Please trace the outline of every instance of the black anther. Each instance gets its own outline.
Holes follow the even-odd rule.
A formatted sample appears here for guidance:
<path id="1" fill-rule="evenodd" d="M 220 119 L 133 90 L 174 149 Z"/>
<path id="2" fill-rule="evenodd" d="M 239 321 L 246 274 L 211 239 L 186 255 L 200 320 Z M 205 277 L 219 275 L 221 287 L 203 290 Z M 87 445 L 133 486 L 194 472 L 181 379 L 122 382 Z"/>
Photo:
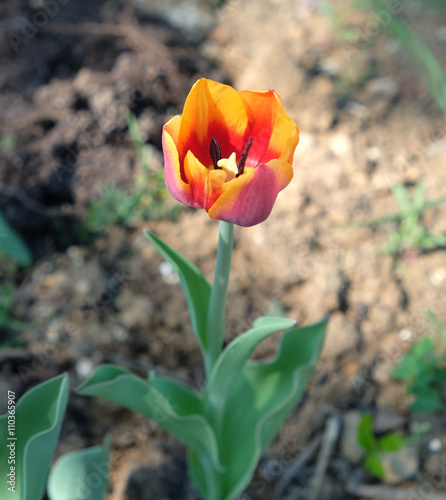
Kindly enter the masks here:
<path id="1" fill-rule="evenodd" d="M 246 161 L 248 154 L 253 142 L 253 138 L 251 138 L 247 144 L 243 153 L 240 158 L 240 159 L 237 165 L 238 172 L 236 176 L 237 177 L 243 174 Z"/>
<path id="2" fill-rule="evenodd" d="M 214 169 L 220 169 L 222 168 L 218 166 L 218 162 L 222 157 L 222 155 L 221 150 L 217 141 L 215 137 L 212 137 L 210 144 L 210 156 L 213 163 Z"/>

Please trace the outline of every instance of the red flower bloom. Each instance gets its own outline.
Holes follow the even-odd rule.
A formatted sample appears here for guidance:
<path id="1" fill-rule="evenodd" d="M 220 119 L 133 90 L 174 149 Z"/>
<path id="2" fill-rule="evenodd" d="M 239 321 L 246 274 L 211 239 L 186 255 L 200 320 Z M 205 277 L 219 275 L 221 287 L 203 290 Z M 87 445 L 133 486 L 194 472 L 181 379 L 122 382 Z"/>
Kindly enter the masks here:
<path id="1" fill-rule="evenodd" d="M 273 90 L 236 92 L 232 87 L 202 78 L 194 84 L 186 100 L 182 115 L 175 116 L 164 126 L 162 138 L 165 164 L 165 179 L 168 190 L 178 201 L 195 208 L 205 208 L 211 218 L 230 222 L 247 227 L 263 222 L 270 214 L 278 193 L 288 185 L 293 175 L 292 165 L 294 152 L 299 140 L 299 131 L 293 120 L 287 115 L 277 94 Z"/>

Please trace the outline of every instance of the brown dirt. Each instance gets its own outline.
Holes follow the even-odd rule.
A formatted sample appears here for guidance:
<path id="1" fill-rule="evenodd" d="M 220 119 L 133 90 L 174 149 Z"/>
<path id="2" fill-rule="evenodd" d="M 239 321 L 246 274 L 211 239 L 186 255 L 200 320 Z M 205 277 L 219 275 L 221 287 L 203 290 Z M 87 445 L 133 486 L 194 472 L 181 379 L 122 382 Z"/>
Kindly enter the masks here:
<path id="1" fill-rule="evenodd" d="M 162 260 L 141 234 L 147 227 L 196 264 L 211 281 L 219 226 L 202 211 L 183 209 L 177 221 L 151 220 L 135 223 L 131 229 L 114 225 L 86 245 L 77 229 L 91 202 L 105 184 L 130 187 L 138 164 L 125 122 L 128 107 L 136 113 L 144 138 L 152 149 L 154 165 L 161 169 L 160 130 L 169 116 L 180 111 L 190 86 L 200 76 L 231 82 L 237 88 L 275 88 L 302 132 L 295 158 L 295 178 L 280 196 L 268 221 L 252 228 L 237 228 L 228 301 L 227 341 L 245 330 L 256 317 L 277 309 L 305 325 L 332 311 L 326 345 L 303 402 L 295 410 L 266 455 L 245 498 L 261 500 L 276 498 L 273 487 L 312 439 L 322 434 L 329 415 L 341 415 L 353 408 L 401 413 L 404 431 L 415 417 L 407 412 L 408 399 L 403 386 L 392 379 L 391 370 L 414 340 L 432 331 L 423 311 L 430 308 L 443 320 L 446 314 L 446 263 L 444 251 L 415 252 L 398 261 L 381 251 L 391 225 L 374 229 L 350 226 L 398 211 L 390 188 L 400 181 L 409 186 L 423 179 L 429 200 L 445 196 L 445 121 L 406 55 L 379 32 L 365 48 L 348 54 L 330 20 L 315 9 L 319 2 L 280 0 L 229 1 L 216 13 L 216 27 L 200 44 L 186 42 L 180 32 L 137 16 L 127 3 L 91 1 L 87 10 L 72 2 L 16 53 L 9 46 L 0 48 L 4 70 L 0 79 L 0 134 L 14 134 L 17 146 L 0 154 L 0 209 L 26 238 L 38 259 L 30 271 L 16 276 L 19 287 L 13 310 L 17 318 L 43 325 L 23 333 L 22 358 L 2 364 L 2 375 L 20 394 L 34 384 L 68 369 L 74 386 L 98 363 L 115 362 L 141 373 L 151 369 L 173 373 L 197 387 L 203 380 L 201 360 L 188 321 L 188 315 L 179 285 L 167 283 L 158 270 Z M 184 459 L 184 448 L 153 423 L 107 403 L 71 397 L 57 454 L 99 442 L 107 431 L 112 433 L 113 450 L 109 500 L 122 500 L 129 475 L 139 467 L 164 467 L 157 476 L 169 478 L 171 459 Z M 433 425 L 419 446 L 424 462 L 409 487 L 430 483 L 436 469 L 426 465 L 434 454 L 427 450 L 428 441 L 437 436 L 445 445 L 444 409 L 425 418 Z M 432 34 L 444 24 L 444 15 L 412 11 L 405 13 L 446 68 L 443 45 Z M 346 498 L 344 474 L 357 473 L 336 453 L 327 473 L 325 499 Z M 20 16 L 32 17 L 31 7 L 24 1 L 1 5 L 3 32 Z M 423 223 L 434 233 L 446 233 L 446 207 L 427 211 Z M 289 490 L 305 495 L 318 455 L 316 451 Z M 271 356 L 277 343 L 274 338 L 261 345 L 255 356 Z M 348 21 L 363 28 L 370 19 L 367 13 L 348 17 Z M 387 77 L 385 90 L 376 90 L 377 77 Z M 179 498 L 178 492 L 163 490 L 166 498 Z M 339 10 L 346 2 L 333 2 Z"/>

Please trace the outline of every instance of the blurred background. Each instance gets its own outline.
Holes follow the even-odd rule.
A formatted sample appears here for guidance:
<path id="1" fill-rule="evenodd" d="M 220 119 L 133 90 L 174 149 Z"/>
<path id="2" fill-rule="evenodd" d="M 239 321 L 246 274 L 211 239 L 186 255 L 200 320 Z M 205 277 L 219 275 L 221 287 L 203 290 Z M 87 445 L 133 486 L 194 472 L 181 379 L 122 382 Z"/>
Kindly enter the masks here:
<path id="1" fill-rule="evenodd" d="M 273 88 L 301 130 L 292 184 L 281 193 L 268 221 L 252 228 L 237 228 L 228 306 L 227 341 L 245 330 L 256 317 L 267 314 L 286 315 L 306 325 L 331 312 L 328 338 L 308 392 L 263 459 L 244 499 L 446 498 L 446 398 L 446 4 L 444 0 L 116 0 L 3 0 L 0 4 L 0 390 L 21 394 L 40 382 L 68 370 L 73 386 L 89 375 L 99 363 L 114 362 L 142 374 L 153 368 L 162 373 L 173 373 L 199 388 L 204 374 L 178 279 L 141 234 L 148 227 L 212 278 L 219 225 L 203 212 L 179 206 L 164 188 L 161 137 L 163 123 L 180 112 L 191 86 L 201 76 L 233 85 L 237 90 Z M 57 454 L 98 443 L 111 431 L 113 452 L 108 500 L 194 499 L 185 474 L 184 448 L 152 422 L 102 401 L 71 396 Z M 262 358 L 275 354 L 275 338 L 263 343 L 255 355 Z M 326 427 L 336 420 L 334 439 L 327 439 Z M 330 442 L 328 462 L 318 467 Z M 6 412 L 6 398 L 0 402 L 0 414 Z"/>

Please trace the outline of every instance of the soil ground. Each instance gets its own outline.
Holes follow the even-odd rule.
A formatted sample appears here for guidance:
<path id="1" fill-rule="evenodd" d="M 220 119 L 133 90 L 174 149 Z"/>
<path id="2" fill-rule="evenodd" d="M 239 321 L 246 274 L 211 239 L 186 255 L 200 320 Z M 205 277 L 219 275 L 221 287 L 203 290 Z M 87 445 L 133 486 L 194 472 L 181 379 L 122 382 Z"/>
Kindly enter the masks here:
<path id="1" fill-rule="evenodd" d="M 23 34 L 23 19 L 32 20 L 40 4 L 23 0 L 0 4 L 2 35 L 0 89 L 0 135 L 14 136 L 15 145 L 0 152 L 0 209 L 26 240 L 36 256 L 31 270 L 2 269 L 4 280 L 14 280 L 18 287 L 13 308 L 14 317 L 40 326 L 20 333 L 2 329 L 2 341 L 21 340 L 21 348 L 2 351 L 1 382 L 20 394 L 33 385 L 68 370 L 74 387 L 100 363 L 115 362 L 143 374 L 149 369 L 173 373 L 197 387 L 203 380 L 203 368 L 190 326 L 185 301 L 174 276 L 161 273 L 162 260 L 141 234 L 145 227 L 188 257 L 211 281 L 219 226 L 202 211 L 182 209 L 174 221 L 167 217 L 133 221 L 130 228 L 116 224 L 89 238 L 83 224 L 89 207 L 107 184 L 130 189 L 140 166 L 125 122 L 129 108 L 135 113 L 155 171 L 162 168 L 161 127 L 172 115 L 180 112 L 189 88 L 201 76 L 230 83 L 237 89 L 275 88 L 301 131 L 292 184 L 280 194 L 269 220 L 253 228 L 236 228 L 227 315 L 226 342 L 245 330 L 255 318 L 268 313 L 284 314 L 306 325 L 332 312 L 325 347 L 306 394 L 266 454 L 244 499 L 263 500 L 278 498 L 308 498 L 327 422 L 334 416 L 346 423 L 353 410 L 371 410 L 381 427 L 407 434 L 414 421 L 429 421 L 430 429 L 416 444 L 421 461 L 412 477 L 396 485 L 400 492 L 426 487 L 445 493 L 444 480 L 438 480 L 446 457 L 445 408 L 422 416 L 408 412 L 409 399 L 402 384 L 392 379 L 391 371 L 414 341 L 434 331 L 424 312 L 430 308 L 441 321 L 446 317 L 446 262 L 444 248 L 425 251 L 410 247 L 398 259 L 382 251 L 394 223 L 362 228 L 361 223 L 398 212 L 391 188 L 403 182 L 412 193 L 415 183 L 423 180 L 428 201 L 445 196 L 446 123 L 410 59 L 369 11 L 348 10 L 346 1 L 332 1 L 335 11 L 346 13 L 342 22 L 323 13 L 318 1 L 266 0 L 229 1 L 212 13 L 213 26 L 197 38 L 124 2 L 91 1 L 62 4 L 57 14 L 27 39 Z M 56 455 L 100 442 L 105 434 L 111 431 L 113 451 L 108 500 L 195 498 L 184 477 L 184 448 L 154 423 L 97 399 L 93 401 L 72 395 Z M 348 479 L 377 487 L 381 485 L 343 455 L 339 442 L 329 463 L 320 499 L 381 498 L 384 490 L 365 491 L 351 486 Z M 446 21 L 444 10 L 430 11 L 413 2 L 403 15 L 415 28 L 446 70 L 444 32 Z M 422 224 L 435 234 L 446 233 L 446 207 L 442 206 L 424 212 Z M 366 40 L 361 46 L 341 41 L 344 26 L 357 26 Z M 254 356 L 265 357 L 274 354 L 277 338 L 263 343 Z M 300 459 L 304 461 L 288 481 L 287 474 Z M 428 446 L 436 438 L 443 444 L 436 452 Z M 151 488 L 140 489 L 150 476 Z"/>

